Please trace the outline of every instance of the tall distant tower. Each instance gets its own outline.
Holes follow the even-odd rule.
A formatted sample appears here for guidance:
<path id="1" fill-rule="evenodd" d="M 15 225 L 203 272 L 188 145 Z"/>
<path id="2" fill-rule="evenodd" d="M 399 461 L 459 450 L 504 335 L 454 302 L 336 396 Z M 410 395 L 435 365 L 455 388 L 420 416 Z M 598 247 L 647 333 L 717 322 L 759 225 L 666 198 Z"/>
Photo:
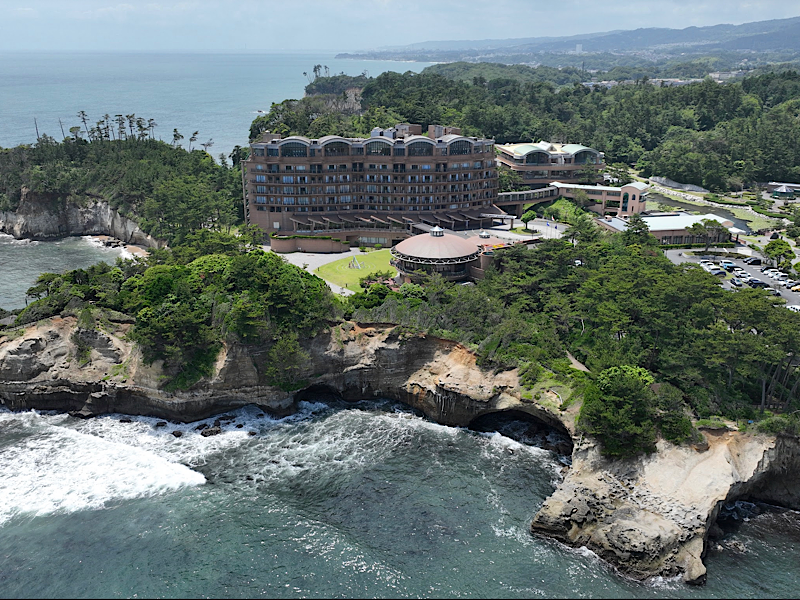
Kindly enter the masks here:
<path id="1" fill-rule="evenodd" d="M 577 54 L 581 54 L 583 50 L 582 48 L 582 44 L 576 44 L 575 53 Z"/>

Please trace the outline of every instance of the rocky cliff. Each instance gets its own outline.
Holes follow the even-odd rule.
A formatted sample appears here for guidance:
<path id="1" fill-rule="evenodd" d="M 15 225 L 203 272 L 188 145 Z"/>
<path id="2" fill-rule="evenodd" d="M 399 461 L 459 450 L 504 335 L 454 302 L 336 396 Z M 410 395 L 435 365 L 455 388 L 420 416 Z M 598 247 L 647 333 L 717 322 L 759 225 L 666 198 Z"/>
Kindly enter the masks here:
<path id="1" fill-rule="evenodd" d="M 611 461 L 602 457 L 597 446 L 584 440 L 575 444 L 571 470 L 554 494 L 547 499 L 532 521 L 531 531 L 552 536 L 572 546 L 586 546 L 630 576 L 641 579 L 653 576 L 681 576 L 689 583 L 704 583 L 707 570 L 702 560 L 710 533 L 722 505 L 740 499 L 759 500 L 795 509 L 800 508 L 800 482 L 795 474 L 800 466 L 800 445 L 797 440 L 729 431 L 708 431 L 708 447 L 677 446 L 661 441 L 655 454 L 635 460 Z"/>
<path id="2" fill-rule="evenodd" d="M 800 509 L 800 483 L 795 475 L 800 464 L 800 444 L 796 440 L 733 432 L 708 432 L 708 447 L 696 448 L 659 442 L 658 453 L 632 461 L 608 461 L 591 441 L 579 437 L 574 428 L 575 407 L 563 412 L 521 397 L 516 370 L 494 374 L 477 367 L 474 354 L 456 343 L 431 337 L 399 333 L 395 328 L 344 323 L 302 343 L 308 356 L 298 377 L 305 387 L 294 394 L 267 385 L 263 375 L 264 349 L 234 345 L 225 347 L 218 358 L 214 375 L 186 391 L 171 393 L 162 390 L 164 375 L 159 364 L 145 365 L 136 347 L 124 339 L 130 323 L 113 322 L 107 331 L 77 330 L 74 317 L 57 317 L 0 336 L 0 403 L 13 410 L 33 408 L 66 411 L 85 416 L 113 412 L 155 416 L 178 421 L 194 421 L 251 403 L 277 414 L 291 414 L 303 398 L 331 395 L 347 400 L 386 397 L 408 403 L 439 423 L 465 427 L 486 414 L 508 411 L 521 412 L 573 436 L 572 469 L 533 519 L 531 530 L 574 546 L 586 546 L 630 576 L 641 579 L 653 576 L 682 576 L 687 582 L 700 583 L 705 580 L 704 550 L 722 503 L 741 498 L 757 499 Z M 79 362 L 76 343 L 91 348 L 88 362 Z"/>
<path id="3" fill-rule="evenodd" d="M 20 205 L 15 212 L 7 211 L 0 211 L 0 232 L 6 233 L 18 238 L 41 240 L 53 239 L 75 235 L 109 235 L 126 243 L 148 247 L 158 247 L 163 245 L 140 229 L 135 222 L 121 215 L 106 202 L 98 199 L 88 201 L 83 205 L 78 205 L 58 196 L 46 194 L 36 194 L 23 187 Z"/>

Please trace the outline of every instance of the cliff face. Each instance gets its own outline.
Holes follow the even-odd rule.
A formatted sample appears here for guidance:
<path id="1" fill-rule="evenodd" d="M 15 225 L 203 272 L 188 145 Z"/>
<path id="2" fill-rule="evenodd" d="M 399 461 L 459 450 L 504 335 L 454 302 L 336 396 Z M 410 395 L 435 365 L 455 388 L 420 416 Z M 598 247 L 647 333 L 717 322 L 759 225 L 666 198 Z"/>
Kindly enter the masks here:
<path id="1" fill-rule="evenodd" d="M 595 444 L 583 443 L 574 447 L 572 467 L 564 481 L 534 517 L 531 528 L 534 533 L 542 533 L 574 546 L 586 546 L 630 576 L 641 579 L 655 575 L 680 576 L 689 583 L 704 583 L 707 570 L 702 561 L 709 532 L 723 503 L 743 498 L 760 500 L 800 509 L 800 482 L 793 475 L 800 466 L 800 445 L 796 440 L 734 432 L 708 432 L 709 449 L 701 451 L 685 446 L 676 446 L 662 441 L 653 455 L 630 461 L 610 461 L 603 458 Z"/>
<path id="2" fill-rule="evenodd" d="M 575 546 L 586 546 L 630 576 L 637 578 L 681 575 L 688 582 L 703 583 L 706 571 L 702 559 L 708 535 L 724 502 L 748 497 L 800 509 L 800 481 L 795 476 L 800 465 L 799 441 L 737 432 L 708 433 L 708 450 L 659 442 L 658 453 L 632 461 L 608 461 L 592 442 L 578 437 L 574 429 L 575 407 L 566 412 L 552 412 L 540 404 L 521 398 L 516 370 L 495 374 L 477 367 L 474 354 L 456 343 L 431 337 L 400 334 L 393 328 L 345 323 L 302 343 L 308 356 L 297 378 L 306 382 L 303 390 L 290 394 L 268 385 L 263 376 L 264 352 L 259 349 L 235 345 L 222 349 L 213 376 L 186 391 L 169 393 L 160 388 L 165 378 L 159 364 L 145 365 L 136 347 L 123 338 L 131 325 L 117 322 L 113 332 L 75 330 L 75 318 L 53 318 L 0 338 L 0 402 L 11 410 L 38 409 L 69 411 L 84 416 L 114 412 L 155 416 L 183 422 L 201 419 L 251 403 L 280 415 L 293 413 L 298 400 L 330 394 L 349 400 L 385 397 L 408 403 L 439 423 L 465 427 L 482 415 L 505 411 L 523 412 L 570 434 L 575 442 L 571 468 L 563 481 L 534 517 L 531 529 Z M 78 364 L 74 339 L 92 348 L 88 364 Z"/>
<path id="3" fill-rule="evenodd" d="M 444 425 L 466 426 L 479 415 L 510 409 L 521 410 L 564 430 L 557 416 L 534 403 L 520 400 L 516 371 L 494 374 L 476 367 L 474 355 L 460 345 L 441 339 L 398 335 L 392 327 L 361 327 L 349 322 L 303 342 L 308 358 L 297 378 L 308 383 L 304 391 L 287 393 L 267 384 L 263 376 L 263 359 L 260 350 L 236 345 L 224 348 L 217 360 L 215 375 L 186 391 L 169 393 L 160 388 L 165 378 L 159 364 L 145 365 L 136 347 L 122 338 L 130 325 L 118 324 L 116 333 L 76 331 L 74 318 L 55 317 L 25 329 L 24 333 L 0 339 L 0 402 L 14 410 L 32 408 L 71 411 L 87 416 L 111 412 L 157 416 L 178 421 L 193 421 L 248 404 L 255 404 L 280 415 L 294 412 L 297 400 L 310 395 L 334 394 L 348 400 L 383 397 L 395 399 L 413 406 Z M 90 363 L 80 366 L 76 357 L 74 334 L 92 347 Z"/>
<path id="4" fill-rule="evenodd" d="M 46 194 L 36 194 L 23 187 L 21 202 L 16 212 L 0 212 L 0 231 L 18 238 L 41 240 L 53 239 L 75 235 L 109 235 L 126 243 L 150 247 L 160 247 L 159 242 L 141 230 L 135 222 L 122 216 L 104 201 L 91 201 L 85 206 L 77 206 L 59 197 Z"/>

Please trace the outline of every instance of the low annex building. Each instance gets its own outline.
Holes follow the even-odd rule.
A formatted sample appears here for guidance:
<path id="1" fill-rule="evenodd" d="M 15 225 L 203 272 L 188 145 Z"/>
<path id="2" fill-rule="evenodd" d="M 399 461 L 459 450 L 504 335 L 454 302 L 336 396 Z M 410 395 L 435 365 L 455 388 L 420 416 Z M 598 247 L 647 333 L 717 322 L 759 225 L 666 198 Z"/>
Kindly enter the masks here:
<path id="1" fill-rule="evenodd" d="M 495 250 L 518 242 L 497 238 L 483 231 L 467 239 L 451 234 L 445 233 L 440 227 L 433 227 L 429 232 L 411 237 L 399 243 L 391 249 L 392 258 L 391 263 L 398 271 L 403 282 L 416 282 L 426 275 L 438 273 L 448 281 L 464 281 L 472 279 L 481 279 L 486 268 L 491 264 Z"/>
<path id="2" fill-rule="evenodd" d="M 712 243 L 729 241 L 732 233 L 741 231 L 734 227 L 734 223 L 715 214 L 695 215 L 684 212 L 674 212 L 642 216 L 643 221 L 647 224 L 651 234 L 657 238 L 660 244 L 664 245 L 673 244 L 681 244 L 704 243 L 706 239 L 701 236 L 694 236 L 687 231 L 689 227 L 706 219 L 718 221 L 724 228 L 719 234 L 710 240 Z M 596 220 L 598 224 L 604 228 L 615 233 L 623 231 L 627 228 L 628 224 L 627 220 L 615 217 L 607 216 Z"/>
<path id="3" fill-rule="evenodd" d="M 579 191 L 583 191 L 591 203 L 586 207 L 590 210 L 601 215 L 622 216 L 628 216 L 642 212 L 646 210 L 646 198 L 649 185 L 641 182 L 634 182 L 617 187 L 598 185 L 586 185 L 570 183 L 555 182 L 551 185 L 540 189 L 500 193 L 496 202 L 498 207 L 508 212 L 520 217 L 527 206 L 550 201 L 560 196 L 574 199 Z"/>
<path id="4" fill-rule="evenodd" d="M 496 145 L 498 165 L 504 165 L 521 176 L 525 185 L 533 189 L 545 187 L 557 182 L 572 183 L 576 184 L 585 181 L 587 166 L 593 171 L 594 182 L 600 181 L 600 172 L 605 168 L 603 152 L 578 144 L 566 144 L 541 141 L 537 143 L 524 143 Z"/>

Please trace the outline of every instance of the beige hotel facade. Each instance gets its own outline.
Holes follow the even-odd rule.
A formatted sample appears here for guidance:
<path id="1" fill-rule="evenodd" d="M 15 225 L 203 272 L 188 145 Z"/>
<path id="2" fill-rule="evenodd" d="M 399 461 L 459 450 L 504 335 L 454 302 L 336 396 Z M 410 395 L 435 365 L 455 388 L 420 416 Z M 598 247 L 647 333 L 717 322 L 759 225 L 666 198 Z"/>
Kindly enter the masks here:
<path id="1" fill-rule="evenodd" d="M 349 138 L 330 136 L 314 139 L 298 136 L 288 137 L 267 133 L 250 146 L 250 156 L 243 162 L 244 206 L 246 221 L 272 234 L 325 236 L 362 245 L 390 245 L 434 226 L 457 230 L 491 226 L 493 214 L 503 214 L 494 205 L 498 195 L 494 140 L 462 136 L 458 129 L 432 125 L 424 136 L 419 124 L 399 124 L 389 129 L 374 128 L 369 138 Z"/>

